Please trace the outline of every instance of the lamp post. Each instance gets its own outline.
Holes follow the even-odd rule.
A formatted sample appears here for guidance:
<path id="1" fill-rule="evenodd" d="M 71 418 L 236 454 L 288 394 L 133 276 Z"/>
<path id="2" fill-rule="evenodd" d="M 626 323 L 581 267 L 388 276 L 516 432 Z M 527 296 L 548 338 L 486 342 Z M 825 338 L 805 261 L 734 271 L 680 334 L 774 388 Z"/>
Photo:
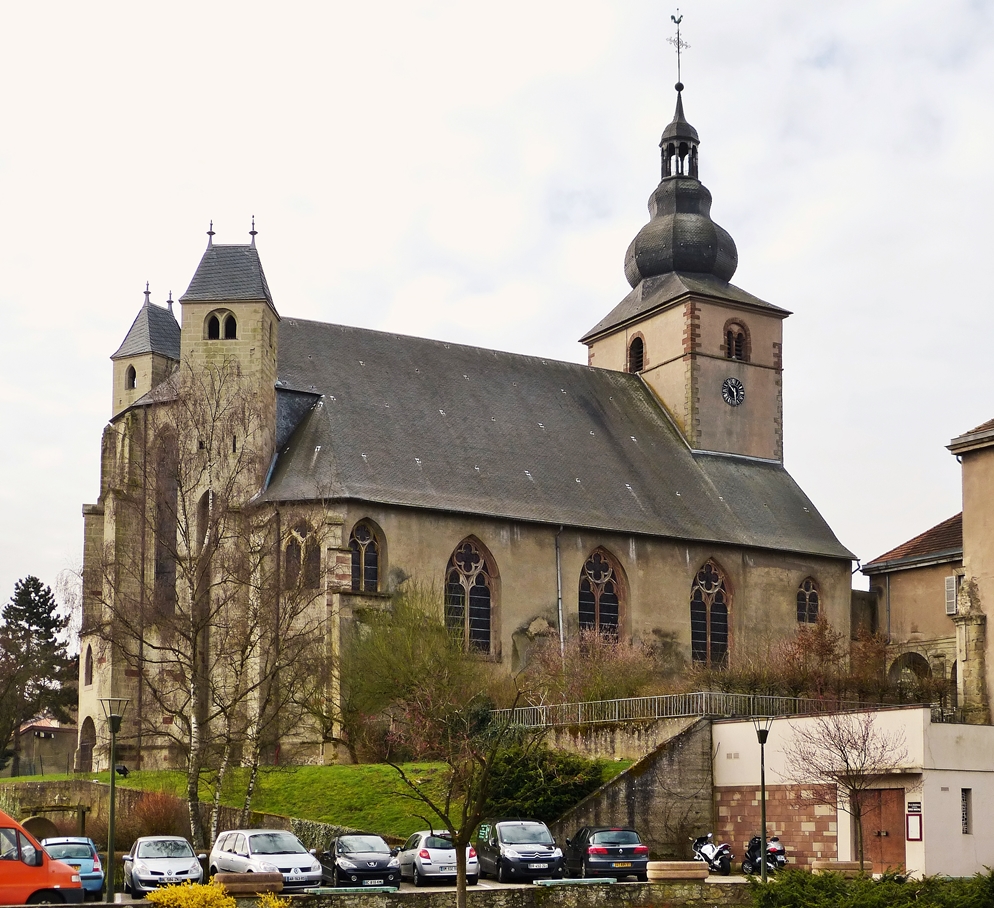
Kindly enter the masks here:
<path id="1" fill-rule="evenodd" d="M 109 723 L 111 735 L 110 762 L 110 803 L 108 829 L 108 850 L 106 868 L 106 901 L 113 904 L 115 887 L 114 872 L 114 848 L 115 814 L 116 744 L 116 737 L 120 730 L 124 714 L 129 702 L 129 698 L 99 698 L 105 716 Z"/>
<path id="2" fill-rule="evenodd" d="M 763 883 L 767 882 L 766 850 L 767 846 L 766 831 L 766 801 L 765 778 L 765 746 L 773 720 L 773 716 L 755 716 L 753 722 L 760 747 L 761 797 L 761 850 L 760 854 L 761 878 Z"/>

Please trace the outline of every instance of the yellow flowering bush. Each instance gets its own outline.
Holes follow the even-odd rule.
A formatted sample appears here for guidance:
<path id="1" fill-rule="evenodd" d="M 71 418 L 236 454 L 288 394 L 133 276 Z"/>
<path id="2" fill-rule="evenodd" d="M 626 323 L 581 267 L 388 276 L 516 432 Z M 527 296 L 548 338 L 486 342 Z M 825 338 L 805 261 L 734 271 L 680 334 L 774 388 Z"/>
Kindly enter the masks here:
<path id="1" fill-rule="evenodd" d="M 161 908 L 236 908 L 236 899 L 227 892 L 223 884 L 212 881 L 206 884 L 193 884 L 188 882 L 184 884 L 160 888 L 148 893 L 147 901 Z"/>

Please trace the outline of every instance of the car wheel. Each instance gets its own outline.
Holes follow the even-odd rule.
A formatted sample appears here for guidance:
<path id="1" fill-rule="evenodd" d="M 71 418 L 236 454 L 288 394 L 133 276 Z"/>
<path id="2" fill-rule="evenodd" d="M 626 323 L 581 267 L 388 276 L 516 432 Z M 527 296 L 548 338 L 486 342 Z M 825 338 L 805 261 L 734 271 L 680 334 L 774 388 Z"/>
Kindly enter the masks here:
<path id="1" fill-rule="evenodd" d="M 65 901 L 59 892 L 47 890 L 43 890 L 32 894 L 27 900 L 25 904 L 31 905 L 36 904 L 63 903 Z"/>
<path id="2" fill-rule="evenodd" d="M 478 876 L 467 877 L 467 885 L 472 886 L 476 886 L 479 880 Z"/>
<path id="3" fill-rule="evenodd" d="M 414 867 L 414 883 L 415 887 L 422 887 L 427 884 L 423 876 L 419 871 L 416 865 Z"/>
<path id="4" fill-rule="evenodd" d="M 498 861 L 497 866 L 497 872 L 496 877 L 498 882 L 503 883 L 508 883 L 510 875 L 506 868 L 504 861 Z"/>

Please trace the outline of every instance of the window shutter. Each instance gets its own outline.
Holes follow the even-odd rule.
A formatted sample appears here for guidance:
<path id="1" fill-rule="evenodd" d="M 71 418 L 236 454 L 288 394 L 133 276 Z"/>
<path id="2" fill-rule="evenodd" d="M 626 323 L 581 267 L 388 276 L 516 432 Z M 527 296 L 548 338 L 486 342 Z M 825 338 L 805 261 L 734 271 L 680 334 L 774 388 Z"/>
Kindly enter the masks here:
<path id="1" fill-rule="evenodd" d="M 945 577 L 945 611 L 947 615 L 953 615 L 957 614 L 957 579 L 955 575 Z"/>

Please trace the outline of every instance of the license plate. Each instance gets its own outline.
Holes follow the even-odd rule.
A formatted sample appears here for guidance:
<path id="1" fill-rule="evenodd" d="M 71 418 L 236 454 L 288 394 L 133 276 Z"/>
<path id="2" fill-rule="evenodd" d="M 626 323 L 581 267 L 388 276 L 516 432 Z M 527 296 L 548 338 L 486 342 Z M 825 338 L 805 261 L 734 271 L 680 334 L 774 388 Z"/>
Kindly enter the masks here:
<path id="1" fill-rule="evenodd" d="M 456 867 L 454 866 L 444 865 L 439 868 L 441 873 L 447 873 L 456 872 Z"/>
<path id="2" fill-rule="evenodd" d="M 299 872 L 292 872 L 288 873 L 286 879 L 289 881 L 299 882 L 304 880 L 303 874 Z"/>
<path id="3" fill-rule="evenodd" d="M 528 863 L 528 869 L 547 869 L 549 864 L 544 863 Z"/>
<path id="4" fill-rule="evenodd" d="M 363 881 L 363 886 L 376 886 L 383 885 L 384 880 L 380 879 L 372 879 Z"/>
<path id="5" fill-rule="evenodd" d="M 630 868 L 633 864 L 630 862 L 615 862 L 611 865 L 615 868 Z"/>

